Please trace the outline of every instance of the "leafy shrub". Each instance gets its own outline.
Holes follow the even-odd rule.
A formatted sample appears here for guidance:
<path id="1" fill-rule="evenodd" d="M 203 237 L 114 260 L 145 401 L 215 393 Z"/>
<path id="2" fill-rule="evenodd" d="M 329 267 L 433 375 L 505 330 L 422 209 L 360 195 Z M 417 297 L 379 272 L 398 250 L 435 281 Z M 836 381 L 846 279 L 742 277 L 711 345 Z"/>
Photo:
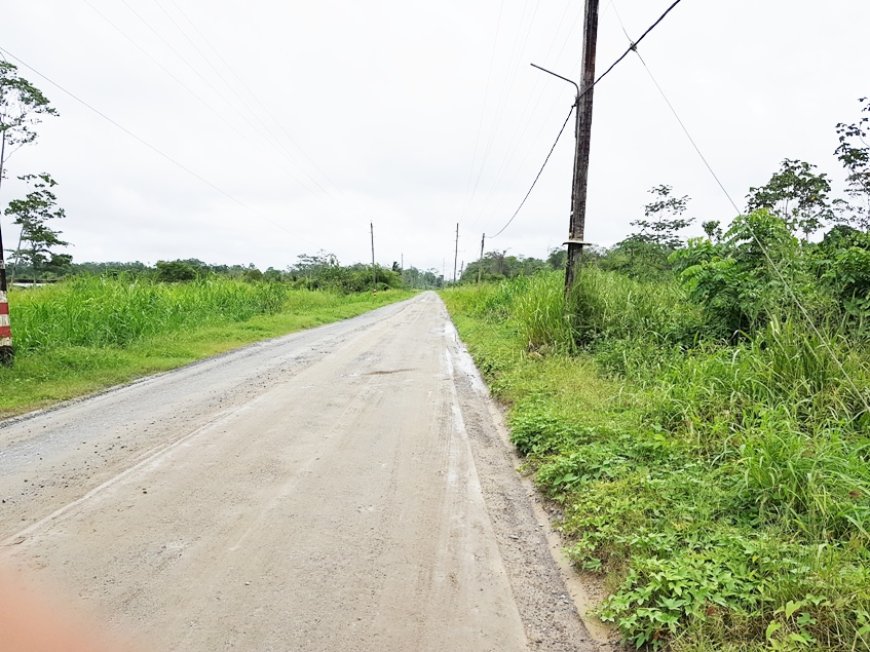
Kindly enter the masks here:
<path id="1" fill-rule="evenodd" d="M 564 509 L 560 528 L 569 541 L 568 553 L 578 567 L 606 575 L 613 592 L 599 611 L 634 647 L 680 651 L 845 650 L 870 649 L 870 412 L 870 374 L 866 343 L 851 321 L 819 319 L 813 326 L 784 308 L 777 277 L 751 242 L 739 239 L 732 245 L 742 252 L 729 262 L 745 292 L 725 297 L 721 305 L 692 298 L 692 288 L 675 281 L 647 282 L 585 267 L 572 298 L 574 349 L 553 346 L 555 326 L 533 329 L 564 309 L 556 280 L 530 279 L 494 287 L 445 292 L 462 334 L 499 395 L 510 404 L 511 436 L 542 490 Z M 686 269 L 722 262 L 722 250 L 709 242 L 686 250 Z M 822 284 L 797 289 L 815 316 L 827 305 Z M 773 220 L 764 238 L 793 247 Z M 810 276 L 808 258 L 789 274 L 799 284 Z M 739 320 L 747 328 L 732 340 L 724 322 Z M 529 332 L 546 333 L 531 349 Z M 765 214 L 750 218 L 765 223 Z"/>

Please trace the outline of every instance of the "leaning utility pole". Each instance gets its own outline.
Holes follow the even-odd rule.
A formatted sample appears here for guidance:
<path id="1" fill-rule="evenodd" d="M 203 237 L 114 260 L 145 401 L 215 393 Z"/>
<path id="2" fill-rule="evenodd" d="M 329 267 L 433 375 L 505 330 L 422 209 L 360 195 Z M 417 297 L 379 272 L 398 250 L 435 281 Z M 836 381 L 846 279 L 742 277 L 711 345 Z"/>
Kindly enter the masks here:
<path id="1" fill-rule="evenodd" d="M 457 223 L 456 227 L 455 248 L 455 252 L 453 274 L 453 283 L 455 284 L 457 281 L 457 273 L 458 251 L 459 227 L 459 223 Z"/>
<path id="2" fill-rule="evenodd" d="M 599 0 L 586 0 L 585 7 L 584 36 L 584 46 L 582 60 L 582 77 L 577 100 L 575 133 L 576 143 L 570 219 L 565 281 L 566 291 L 570 291 L 574 284 L 584 247 L 586 207 L 593 104 L 593 89 L 595 81 L 595 66 L 597 37 Z"/>
<path id="3" fill-rule="evenodd" d="M 477 283 L 479 284 L 481 282 L 481 278 L 483 266 L 483 261 L 485 242 L 485 232 L 481 239 L 481 246 L 479 262 Z"/>
<path id="4" fill-rule="evenodd" d="M 371 238 L 372 267 L 373 283 L 372 291 L 374 292 L 376 289 L 376 279 L 375 256 L 374 242 L 373 227 L 373 222 L 370 222 Z"/>

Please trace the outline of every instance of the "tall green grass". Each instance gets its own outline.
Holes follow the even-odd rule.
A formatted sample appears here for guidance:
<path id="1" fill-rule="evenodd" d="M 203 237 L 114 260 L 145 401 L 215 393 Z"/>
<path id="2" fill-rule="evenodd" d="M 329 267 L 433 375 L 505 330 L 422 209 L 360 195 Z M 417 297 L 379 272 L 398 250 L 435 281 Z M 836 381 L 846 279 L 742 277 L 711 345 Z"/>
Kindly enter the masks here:
<path id="1" fill-rule="evenodd" d="M 360 314 L 367 310 L 410 296 L 409 292 L 393 290 L 375 293 L 341 294 L 329 291 L 294 289 L 283 283 L 253 282 L 216 277 L 194 282 L 167 284 L 145 279 L 81 277 L 50 286 L 24 290 L 14 289 L 10 295 L 11 319 L 17 355 L 13 368 L 0 368 L 0 416 L 10 415 L 89 392 L 142 375 L 168 369 L 260 339 Z"/>
<path id="2" fill-rule="evenodd" d="M 143 337 L 196 325 L 242 321 L 259 314 L 272 314 L 282 309 L 291 294 L 285 285 L 274 283 L 250 283 L 219 278 L 184 284 L 165 284 L 143 279 L 127 282 L 122 280 L 94 277 L 77 277 L 66 283 L 16 292 L 12 295 L 13 321 L 16 348 L 22 352 L 62 346 L 124 346 Z M 313 295 L 313 292 L 293 291 L 294 295 Z"/>
<path id="3" fill-rule="evenodd" d="M 646 340 L 658 346 L 690 345 L 696 342 L 703 330 L 702 310 L 689 301 L 683 288 L 673 279 L 661 279 L 654 283 L 640 281 L 620 274 L 589 267 L 581 270 L 570 301 L 574 328 L 573 336 L 582 344 L 587 345 L 602 341 L 627 339 Z"/>
<path id="4" fill-rule="evenodd" d="M 823 328 L 821 337 L 800 318 L 769 319 L 761 329 L 728 343 L 711 337 L 702 312 L 674 281 L 647 282 L 586 268 L 566 308 L 558 274 L 492 287 L 455 289 L 443 293 L 462 334 L 497 394 L 511 405 L 512 436 L 544 492 L 564 506 L 563 531 L 569 539 L 569 553 L 579 567 L 602 574 L 613 591 L 598 612 L 638 648 L 686 650 L 870 650 L 870 456 L 870 366 L 866 341 L 839 327 Z"/>

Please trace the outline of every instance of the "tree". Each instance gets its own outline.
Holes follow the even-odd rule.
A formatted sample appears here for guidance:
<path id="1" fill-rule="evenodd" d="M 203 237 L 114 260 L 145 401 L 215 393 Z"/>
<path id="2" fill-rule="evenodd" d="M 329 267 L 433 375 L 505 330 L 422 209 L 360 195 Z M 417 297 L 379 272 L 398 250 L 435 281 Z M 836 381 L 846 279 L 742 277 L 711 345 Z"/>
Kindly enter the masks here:
<path id="1" fill-rule="evenodd" d="M 671 186 L 662 184 L 651 188 L 648 192 L 653 195 L 653 201 L 644 205 L 644 219 L 635 220 L 629 223 L 639 229 L 602 254 L 596 262 L 601 268 L 621 272 L 637 278 L 646 278 L 662 276 L 670 273 L 671 266 L 669 262 L 669 255 L 683 245 L 679 232 L 689 226 L 695 219 L 683 217 L 690 199 L 687 195 L 675 196 Z"/>
<path id="2" fill-rule="evenodd" d="M 42 114 L 57 115 L 42 92 L 25 79 L 19 76 L 15 65 L 5 61 L 0 61 L 0 187 L 5 176 L 6 162 L 8 157 L 7 148 L 17 148 L 34 141 L 37 135 L 32 127 L 38 122 Z M 7 287 L 2 231 L 0 227 L 0 292 L 5 292 Z M 14 356 L 12 346 L 2 346 L 0 350 L 0 364 L 11 364 Z"/>
<path id="3" fill-rule="evenodd" d="M 855 203 L 843 202 L 843 206 L 848 216 L 847 221 L 865 231 L 870 230 L 870 146 L 867 141 L 870 124 L 870 98 L 859 98 L 863 106 L 861 110 L 862 115 L 855 123 L 839 123 L 836 128 L 839 144 L 834 154 L 848 172 L 845 192 Z"/>
<path id="4" fill-rule="evenodd" d="M 704 232 L 711 241 L 718 242 L 723 238 L 723 231 L 720 222 L 716 220 L 710 220 L 708 221 L 704 221 L 701 226 Z"/>
<path id="5" fill-rule="evenodd" d="M 69 244 L 59 238 L 60 233 L 47 225 L 49 221 L 65 217 L 64 209 L 57 207 L 56 196 L 52 189 L 57 184 L 48 173 L 44 173 L 37 175 L 23 175 L 19 179 L 33 185 L 33 190 L 23 199 L 12 200 L 5 211 L 6 216 L 14 216 L 14 223 L 20 227 L 19 245 L 14 255 L 13 263 L 15 267 L 28 266 L 35 281 L 39 279 L 39 275 L 57 255 L 52 248 L 65 246 Z"/>
<path id="6" fill-rule="evenodd" d="M 752 187 L 747 196 L 749 212 L 766 209 L 785 220 L 794 233 L 801 232 L 805 241 L 815 232 L 824 226 L 825 222 L 832 220 L 834 216 L 829 196 L 831 186 L 826 173 L 815 173 L 816 165 L 794 159 L 784 159 L 779 170 L 772 175 L 768 183 L 760 187 Z"/>
<path id="7" fill-rule="evenodd" d="M 567 261 L 567 253 L 566 249 L 559 247 L 550 250 L 546 262 L 549 267 L 555 270 L 561 270 L 565 269 Z"/>
<path id="8" fill-rule="evenodd" d="M 44 270 L 47 276 L 58 278 L 69 275 L 73 271 L 72 262 L 72 256 L 68 254 L 52 254 L 50 258 L 45 265 Z"/>
<path id="9" fill-rule="evenodd" d="M 672 195 L 673 187 L 663 184 L 651 188 L 648 192 L 655 198 L 644 206 L 645 219 L 633 221 L 629 224 L 640 228 L 640 232 L 630 235 L 628 239 L 657 245 L 666 249 L 676 249 L 683 243 L 677 232 L 687 228 L 695 219 L 682 217 L 686 210 L 690 198 L 686 195 L 679 197 Z"/>
<path id="10" fill-rule="evenodd" d="M 691 299 L 703 306 L 707 315 L 710 332 L 726 338 L 737 338 L 766 323 L 771 315 L 783 315 L 789 308 L 783 283 L 791 283 L 794 292 L 800 292 L 804 275 L 801 247 L 785 219 L 764 208 L 749 214 L 737 217 L 725 233 L 714 242 L 712 238 L 690 240 L 687 248 L 672 253 L 671 261 L 688 291 Z"/>
<path id="11" fill-rule="evenodd" d="M 412 266 L 401 271 L 403 284 L 407 287 L 417 289 L 429 289 L 441 287 L 441 282 L 436 270 L 432 269 L 428 270 L 420 270 Z"/>
<path id="12" fill-rule="evenodd" d="M 543 260 L 532 257 L 517 256 L 507 255 L 507 250 L 500 251 L 496 250 L 484 253 L 483 259 L 471 262 L 464 268 L 461 278 L 462 282 L 477 282 L 479 272 L 482 279 L 490 281 L 521 276 L 531 276 L 547 268 L 547 262 Z"/>
<path id="13" fill-rule="evenodd" d="M 279 282 L 283 280 L 283 273 L 275 268 L 270 266 L 266 270 L 263 274 L 263 279 L 269 282 Z"/>
<path id="14" fill-rule="evenodd" d="M 36 140 L 37 134 L 33 128 L 40 120 L 42 115 L 57 116 L 57 111 L 52 107 L 43 93 L 24 78 L 19 76 L 15 65 L 5 61 L 0 61 L 0 186 L 5 177 L 6 163 L 11 151 Z M 2 262 L 2 246 L 0 246 L 0 262 Z M 0 244 L 2 244 L 2 234 L 0 234 Z"/>
<path id="15" fill-rule="evenodd" d="M 50 105 L 48 100 L 42 92 L 23 77 L 18 76 L 16 65 L 0 60 L 0 132 L 2 132 L 4 144 L 9 148 L 33 142 L 36 138 L 36 132 L 31 128 L 39 122 L 41 115 L 57 115 L 57 111 Z"/>
<path id="16" fill-rule="evenodd" d="M 244 280 L 254 282 L 259 281 L 263 279 L 263 273 L 252 263 L 250 263 L 244 272 L 242 276 Z"/>
<path id="17" fill-rule="evenodd" d="M 830 289 L 844 314 L 859 324 L 870 323 L 870 232 L 856 229 L 841 223 L 830 230 L 812 251 L 812 263 L 814 276 Z"/>
<path id="18" fill-rule="evenodd" d="M 155 266 L 157 270 L 156 280 L 163 282 L 180 282 L 196 280 L 199 276 L 199 269 L 188 261 L 183 260 L 163 261 L 156 261 Z"/>
<path id="19" fill-rule="evenodd" d="M 304 279 L 305 286 L 311 289 L 330 286 L 335 287 L 342 283 L 343 270 L 335 254 L 320 250 L 317 254 L 311 255 L 303 253 L 297 256 L 297 263 L 288 269 L 293 280 Z"/>

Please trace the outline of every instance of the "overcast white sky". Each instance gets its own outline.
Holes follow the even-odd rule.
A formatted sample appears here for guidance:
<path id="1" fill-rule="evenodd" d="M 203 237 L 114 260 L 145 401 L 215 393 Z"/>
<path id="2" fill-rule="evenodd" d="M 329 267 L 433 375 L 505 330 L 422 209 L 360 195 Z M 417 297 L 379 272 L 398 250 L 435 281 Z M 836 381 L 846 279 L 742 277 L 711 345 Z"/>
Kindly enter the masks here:
<path id="1" fill-rule="evenodd" d="M 452 272 L 454 225 L 460 221 L 460 262 L 477 258 L 481 233 L 501 229 L 529 187 L 573 100 L 573 88 L 528 66 L 531 60 L 569 77 L 579 77 L 583 5 L 582 0 L 311 0 L 228 2 L 224 0 L 3 0 L 0 48 L 52 101 L 61 114 L 42 123 L 38 142 L 17 152 L 9 162 L 8 177 L 45 170 L 54 175 L 67 219 L 59 224 L 76 260 L 155 260 L 194 257 L 213 263 L 246 263 L 283 268 L 303 252 L 331 251 L 344 263 L 369 260 L 369 220 L 375 223 L 376 260 L 385 266 L 404 255 L 405 264 Z M 740 206 L 749 186 L 763 184 L 784 157 L 807 159 L 839 180 L 834 124 L 858 117 L 858 98 L 870 94 L 870 3 L 865 0 L 684 0 L 640 47 L 641 53 Z M 631 56 L 596 88 L 586 239 L 606 246 L 623 238 L 643 209 L 649 187 L 664 182 L 691 196 L 691 216 L 729 221 L 734 212 L 702 165 L 636 57 Z M 486 246 L 541 257 L 567 237 L 573 139 L 569 128 L 524 209 L 506 232 Z M 597 70 L 601 71 L 628 45 L 611 1 L 601 0 Z M 616 0 L 616 8 L 635 39 L 669 5 L 671 0 Z M 100 117 L 12 57 L 17 57 L 221 190 L 206 185 Z M 3 186 L 0 206 L 24 191 L 13 182 Z M 7 244 L 17 236 L 3 217 Z"/>

